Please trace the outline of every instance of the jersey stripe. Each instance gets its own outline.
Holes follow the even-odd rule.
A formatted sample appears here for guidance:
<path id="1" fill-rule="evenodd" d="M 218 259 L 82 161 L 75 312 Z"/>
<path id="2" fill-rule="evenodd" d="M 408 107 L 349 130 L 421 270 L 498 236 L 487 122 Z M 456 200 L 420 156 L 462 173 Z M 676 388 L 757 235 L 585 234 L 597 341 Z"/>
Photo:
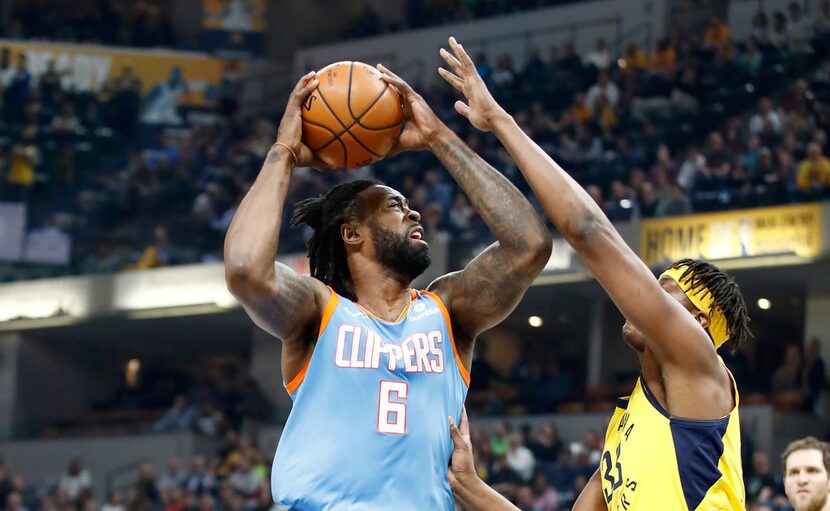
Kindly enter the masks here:
<path id="1" fill-rule="evenodd" d="M 311 356 L 309 356 L 308 360 L 301 370 L 285 387 L 287 391 L 291 394 L 293 394 L 304 380 L 306 374 L 310 364 Z"/>
<path id="2" fill-rule="evenodd" d="M 439 296 L 432 292 L 424 290 L 422 293 L 432 298 L 436 303 L 440 309 L 444 317 L 449 334 L 455 359 L 463 380 L 469 388 L 470 382 L 470 376 L 466 368 L 460 358 L 456 343 L 454 337 L 453 329 L 448 311 Z"/>

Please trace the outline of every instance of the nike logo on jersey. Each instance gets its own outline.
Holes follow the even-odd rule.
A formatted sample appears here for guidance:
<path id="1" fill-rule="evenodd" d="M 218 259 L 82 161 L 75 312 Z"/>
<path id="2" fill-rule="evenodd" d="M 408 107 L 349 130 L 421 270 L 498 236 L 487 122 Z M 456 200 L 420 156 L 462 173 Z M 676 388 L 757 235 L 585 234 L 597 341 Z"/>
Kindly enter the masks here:
<path id="1" fill-rule="evenodd" d="M 363 313 L 359 311 L 353 311 L 350 309 L 346 307 L 344 307 L 344 309 L 350 316 L 354 317 L 358 317 L 363 315 Z"/>
<path id="2" fill-rule="evenodd" d="M 382 363 L 389 371 L 402 371 L 406 373 L 444 373 L 443 333 L 439 330 L 414 333 L 398 344 L 384 342 L 377 333 L 370 329 L 350 324 L 341 324 L 338 330 L 335 357 L 335 366 L 343 368 L 379 369 Z"/>

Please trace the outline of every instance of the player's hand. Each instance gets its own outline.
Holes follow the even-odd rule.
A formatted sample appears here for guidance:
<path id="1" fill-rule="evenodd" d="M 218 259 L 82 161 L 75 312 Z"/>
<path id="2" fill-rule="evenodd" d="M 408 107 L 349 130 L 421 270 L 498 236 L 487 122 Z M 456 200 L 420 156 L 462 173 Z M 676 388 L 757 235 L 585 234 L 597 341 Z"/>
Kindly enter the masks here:
<path id="1" fill-rule="evenodd" d="M 457 428 L 452 419 L 453 418 L 449 418 L 450 431 L 454 446 L 448 471 L 448 479 L 450 486 L 453 491 L 460 485 L 462 480 L 467 480 L 478 477 L 475 467 L 469 431 L 469 423 L 466 412 L 465 406 L 462 410 L 460 423 Z"/>
<path id="2" fill-rule="evenodd" d="M 279 126 L 276 142 L 284 144 L 292 149 L 297 158 L 295 167 L 304 167 L 311 166 L 321 170 L 328 168 L 326 164 L 315 158 L 314 154 L 302 141 L 302 130 L 301 107 L 310 93 L 318 86 L 319 82 L 315 71 L 312 71 L 301 77 L 295 86 L 290 96 Z"/>
<path id="3" fill-rule="evenodd" d="M 478 129 L 484 131 L 492 131 L 495 120 L 506 114 L 490 93 L 470 57 L 454 37 L 449 37 L 449 43 L 452 53 L 443 48 L 438 52 L 452 71 L 439 67 L 438 74 L 465 96 L 467 102 L 456 101 L 455 106 L 456 111 L 466 118 Z"/>
<path id="4" fill-rule="evenodd" d="M 439 140 L 441 133 L 447 129 L 422 97 L 406 82 L 381 64 L 377 64 L 377 69 L 382 73 L 381 78 L 394 87 L 401 95 L 404 117 L 406 123 L 397 143 L 387 155 L 390 156 L 404 151 L 425 149 Z"/>

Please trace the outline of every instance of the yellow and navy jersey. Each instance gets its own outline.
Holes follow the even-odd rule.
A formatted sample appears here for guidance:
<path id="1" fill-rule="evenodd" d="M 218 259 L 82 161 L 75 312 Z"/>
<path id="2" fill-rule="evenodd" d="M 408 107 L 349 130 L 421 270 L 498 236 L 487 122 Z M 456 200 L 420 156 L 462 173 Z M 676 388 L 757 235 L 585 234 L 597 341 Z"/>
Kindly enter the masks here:
<path id="1" fill-rule="evenodd" d="M 606 433 L 604 452 L 600 463 L 599 474 L 607 507 L 611 511 L 741 511 L 745 510 L 745 499 L 740 452 L 740 429 L 738 413 L 738 392 L 734 388 L 735 406 L 728 416 L 714 420 L 691 420 L 671 416 L 652 395 L 641 377 L 630 396 L 618 399 L 617 406 Z"/>

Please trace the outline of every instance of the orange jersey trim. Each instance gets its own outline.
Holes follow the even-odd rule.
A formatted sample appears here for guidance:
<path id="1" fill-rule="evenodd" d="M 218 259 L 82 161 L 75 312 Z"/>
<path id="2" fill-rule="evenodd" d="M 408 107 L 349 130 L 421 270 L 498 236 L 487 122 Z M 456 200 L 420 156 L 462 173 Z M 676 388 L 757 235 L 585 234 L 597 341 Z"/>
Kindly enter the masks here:
<path id="1" fill-rule="evenodd" d="M 321 320 L 320 326 L 318 332 L 318 340 L 326 328 L 334 312 L 339 301 L 339 296 L 331 287 L 331 295 L 324 309 Z"/>
<path id="2" fill-rule="evenodd" d="M 339 301 L 339 295 L 331 289 L 331 294 L 322 314 L 320 326 L 318 332 L 318 340 L 327 326 L 334 312 Z M 301 370 L 285 387 L 288 392 L 293 394 L 304 380 L 309 367 L 313 353 L 313 352 Z"/>
<path id="3" fill-rule="evenodd" d="M 309 357 L 306 363 L 301 370 L 285 387 L 288 392 L 292 394 L 297 390 L 300 385 L 304 380 L 311 361 L 311 357 Z"/>
<path id="4" fill-rule="evenodd" d="M 470 376 L 468 371 L 462 362 L 454 339 L 454 335 L 449 313 L 439 296 L 432 292 L 424 290 L 422 293 L 432 298 L 438 305 L 444 317 L 449 333 L 455 359 L 463 380 L 469 388 L 470 382 Z"/>

